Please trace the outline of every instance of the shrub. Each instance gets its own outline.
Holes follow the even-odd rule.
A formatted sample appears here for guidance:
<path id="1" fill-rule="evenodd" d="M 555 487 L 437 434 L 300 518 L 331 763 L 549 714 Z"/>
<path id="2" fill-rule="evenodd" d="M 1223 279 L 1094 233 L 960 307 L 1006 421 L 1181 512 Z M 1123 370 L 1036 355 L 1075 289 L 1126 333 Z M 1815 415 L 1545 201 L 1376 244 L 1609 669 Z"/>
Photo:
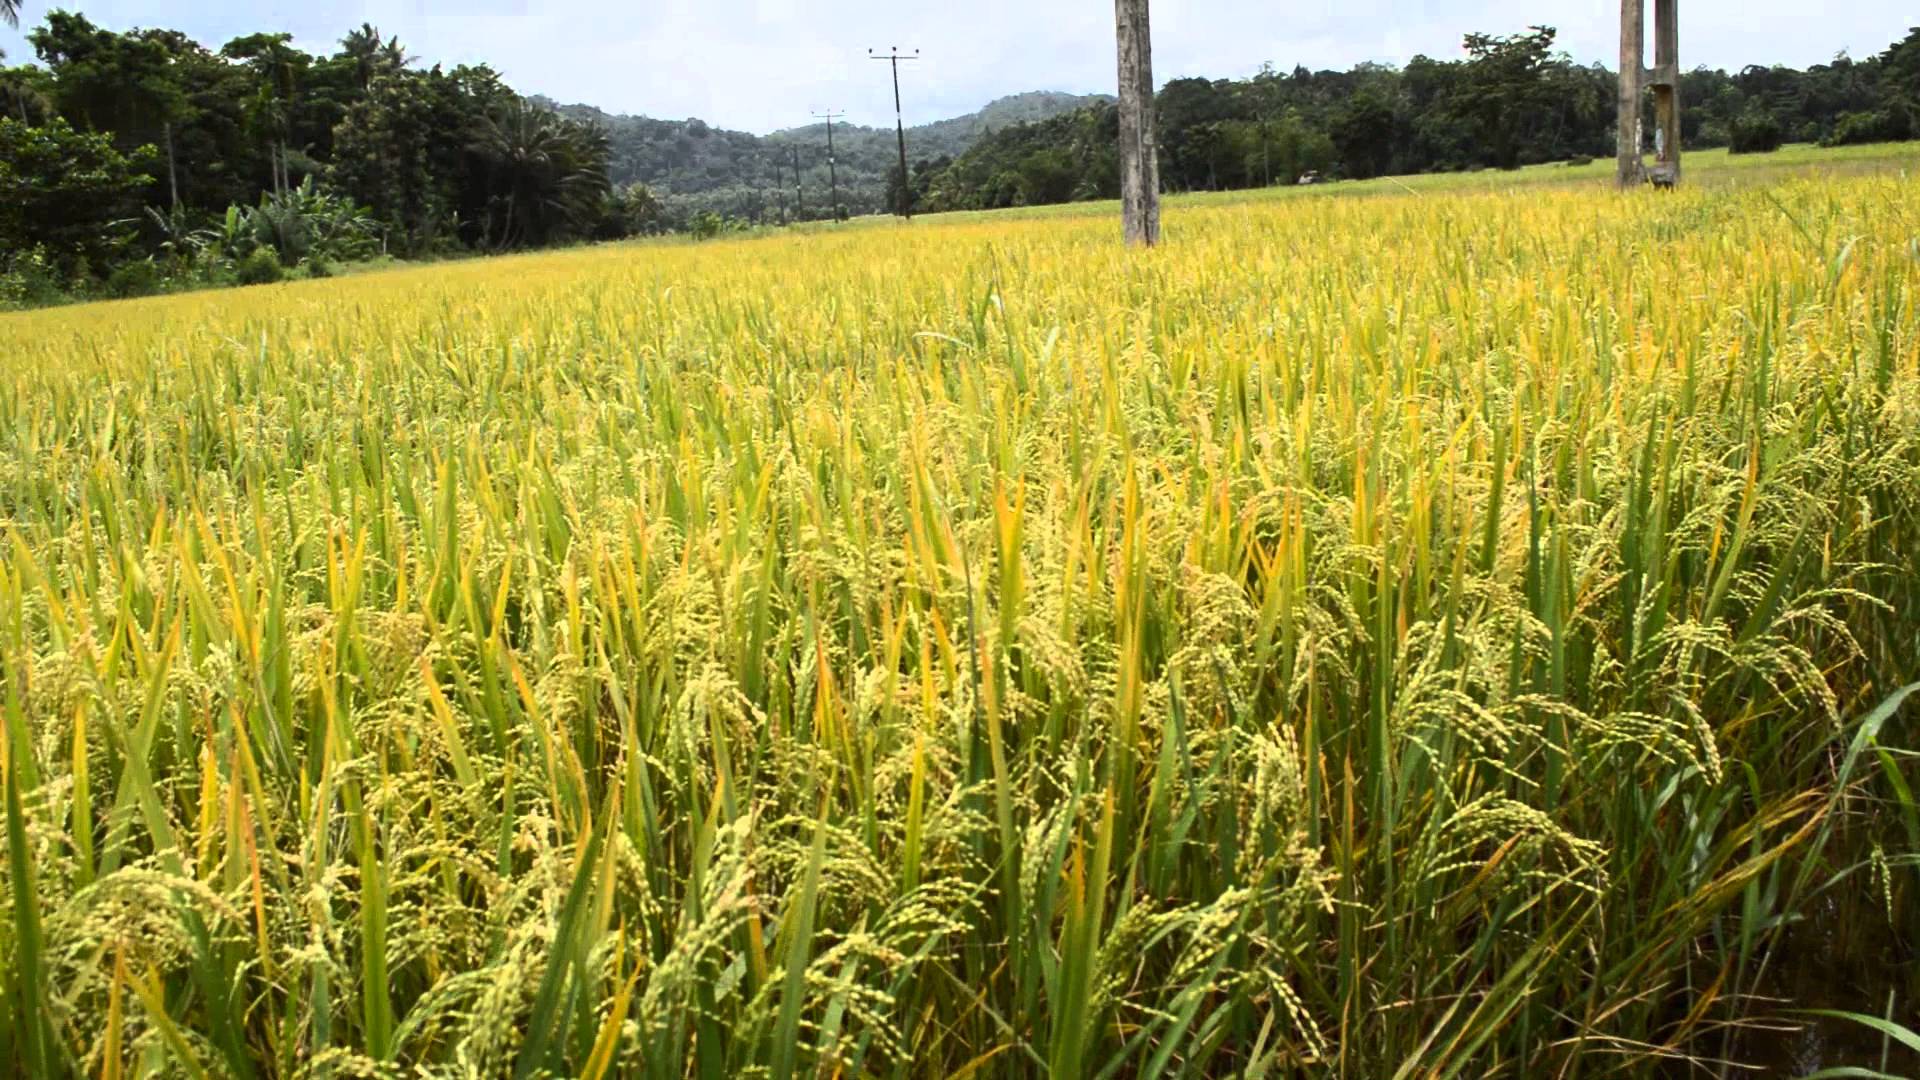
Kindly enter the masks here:
<path id="1" fill-rule="evenodd" d="M 658 196 L 645 183 L 633 183 L 626 187 L 613 190 L 603 199 L 597 211 L 591 232 L 595 240 L 615 240 L 660 232 L 662 225 L 662 207 Z"/>
<path id="2" fill-rule="evenodd" d="M 1914 138 L 1917 132 L 1912 110 L 1904 100 L 1896 97 L 1886 109 L 1869 112 L 1851 112 L 1841 116 L 1833 133 L 1823 143 L 1830 146 L 1902 141 Z"/>
<path id="3" fill-rule="evenodd" d="M 29 126 L 10 116 L 0 118 L 0 252 L 40 248 L 68 280 L 91 286 L 91 276 L 82 263 L 102 265 L 117 261 L 134 231 L 130 226 L 140 213 L 139 193 L 153 181 L 148 169 L 156 158 L 151 146 L 123 155 L 107 135 L 78 131 L 61 118 L 42 127 Z"/>
<path id="4" fill-rule="evenodd" d="M 1753 107 L 1732 123 L 1730 137 L 1730 149 L 1732 154 L 1771 153 L 1778 150 L 1783 140 L 1782 129 L 1777 119 L 1770 113 Z"/>
<path id="5" fill-rule="evenodd" d="M 103 284 L 102 290 L 107 296 L 115 298 L 129 298 L 153 295 L 161 291 L 165 283 L 165 277 L 158 265 L 150 257 L 121 264 L 110 273 Z"/>
<path id="6" fill-rule="evenodd" d="M 56 272 L 43 248 L 33 247 L 0 259 L 0 309 L 39 307 L 60 302 L 66 298 L 60 287 Z"/>
<path id="7" fill-rule="evenodd" d="M 203 231 L 202 242 L 219 248 L 228 258 L 245 259 L 258 248 L 272 248 L 283 265 L 294 264 L 312 255 L 331 260 L 351 260 L 369 257 L 379 250 L 378 227 L 368 211 L 347 198 L 315 185 L 310 175 L 297 187 L 281 194 L 263 193 L 256 207 L 231 206 L 215 228 Z"/>
<path id="8" fill-rule="evenodd" d="M 237 284 L 242 285 L 274 284 L 283 280 L 285 274 L 276 252 L 271 247 L 263 247 L 253 251 L 237 265 L 235 276 Z"/>

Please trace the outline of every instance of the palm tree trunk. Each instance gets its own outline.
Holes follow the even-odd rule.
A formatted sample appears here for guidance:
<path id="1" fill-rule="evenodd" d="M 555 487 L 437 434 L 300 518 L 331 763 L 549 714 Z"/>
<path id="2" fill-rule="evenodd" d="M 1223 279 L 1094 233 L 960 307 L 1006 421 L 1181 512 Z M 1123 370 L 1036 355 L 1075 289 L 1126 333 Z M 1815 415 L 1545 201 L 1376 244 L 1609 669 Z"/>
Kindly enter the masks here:
<path id="1" fill-rule="evenodd" d="M 171 125 L 168 121 L 163 124 L 166 146 L 171 206 L 172 212 L 177 213 L 180 207 L 175 149 Z"/>

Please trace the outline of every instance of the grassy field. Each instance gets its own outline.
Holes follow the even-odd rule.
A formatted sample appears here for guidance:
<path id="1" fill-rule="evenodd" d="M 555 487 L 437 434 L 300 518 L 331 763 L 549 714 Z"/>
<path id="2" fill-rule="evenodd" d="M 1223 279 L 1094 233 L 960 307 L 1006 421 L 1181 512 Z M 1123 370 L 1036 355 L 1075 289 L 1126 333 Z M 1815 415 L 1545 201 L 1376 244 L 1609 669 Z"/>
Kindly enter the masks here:
<path id="1" fill-rule="evenodd" d="M 1711 1076 L 1728 1060 L 1900 1070 L 1875 1029 L 1838 1020 L 1790 1034 L 1812 1005 L 1916 1023 L 1920 890 L 1915 713 L 1898 691 L 1920 677 L 1920 192 L 1909 151 L 1745 163 L 1701 158 L 1681 193 L 1613 193 L 1593 167 L 1175 200 L 1160 251 L 1127 253 L 1101 207 L 937 219 L 717 242 L 640 244 L 0 317 L 0 652 L 7 888 L 0 891 L 0 1055 L 33 1075 L 418 1076 Z"/>

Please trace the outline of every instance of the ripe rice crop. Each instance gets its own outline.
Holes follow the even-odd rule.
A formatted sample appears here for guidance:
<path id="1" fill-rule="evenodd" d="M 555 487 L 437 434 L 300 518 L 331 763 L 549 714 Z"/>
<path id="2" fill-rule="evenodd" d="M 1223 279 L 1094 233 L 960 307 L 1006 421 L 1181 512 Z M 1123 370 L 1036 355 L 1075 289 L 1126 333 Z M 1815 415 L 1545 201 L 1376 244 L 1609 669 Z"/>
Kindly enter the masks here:
<path id="1" fill-rule="evenodd" d="M 1794 993 L 1795 928 L 1837 910 L 1889 945 L 1854 1003 L 1911 1026 L 1920 875 L 1914 716 L 1897 692 L 1920 677 L 1920 185 L 1888 173 L 1695 186 L 1665 197 L 1556 185 L 1195 201 L 1170 208 L 1164 248 L 1127 253 L 1105 213 L 963 218 L 701 244 L 639 244 L 0 318 L 0 611 L 7 882 L 0 918 L 0 1055 L 34 1074 L 296 1076 L 1546 1076 L 1670 1072 L 1763 1052 L 1755 1025 L 1815 1002 Z"/>

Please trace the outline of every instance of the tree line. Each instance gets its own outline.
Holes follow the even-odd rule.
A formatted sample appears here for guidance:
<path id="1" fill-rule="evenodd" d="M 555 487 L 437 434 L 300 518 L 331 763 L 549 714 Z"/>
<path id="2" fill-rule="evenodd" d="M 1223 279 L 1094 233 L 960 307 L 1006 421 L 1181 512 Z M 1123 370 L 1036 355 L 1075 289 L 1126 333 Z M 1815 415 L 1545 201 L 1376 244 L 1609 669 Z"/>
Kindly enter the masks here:
<path id="1" fill-rule="evenodd" d="M 470 251 L 498 251 L 625 235 L 650 227 L 653 209 L 644 191 L 615 191 L 609 180 L 606 132 L 520 96 L 486 65 L 422 68 L 399 41 L 366 24 L 348 33 L 329 56 L 296 49 L 288 34 L 251 34 L 211 49 L 172 29 L 109 31 L 78 14 L 54 11 L 27 35 L 41 65 L 0 67 L 0 248 L 6 252 L 0 301 L 35 302 L 55 293 L 137 293 L 177 284 L 273 279 L 285 273 L 322 274 L 341 262 L 379 256 L 420 258 Z"/>
<path id="2" fill-rule="evenodd" d="M 1224 190 L 1295 182 L 1304 177 L 1353 178 L 1486 168 L 1509 169 L 1531 164 L 1612 156 L 1615 138 L 1617 74 L 1601 65 L 1579 65 L 1554 48 L 1555 29 L 1540 25 L 1510 36 L 1468 34 L 1458 61 L 1417 56 L 1403 68 L 1366 63 L 1347 71 L 1266 70 L 1243 80 L 1176 79 L 1165 86 L 1154 100 L 1162 184 L 1169 191 Z M 1882 53 L 1860 62 L 1844 56 L 1806 70 L 1751 65 L 1735 73 L 1703 68 L 1682 75 L 1683 135 L 1687 147 L 1766 151 L 1787 142 L 1850 143 L 1897 141 L 1920 137 L 1920 27 Z M 1051 119 L 995 132 L 959 155 L 920 161 L 911 169 L 913 202 L 926 210 L 980 209 L 1118 197 L 1117 120 L 1114 106 L 1102 103 Z"/>
<path id="3" fill-rule="evenodd" d="M 400 42 L 363 23 L 325 56 L 296 49 L 288 34 L 249 34 L 212 49 L 173 29 L 104 30 L 78 14 L 54 10 L 27 35 L 40 64 L 0 67 L 0 306 L 327 273 L 344 262 L 513 250 L 677 230 L 699 232 L 889 210 L 906 194 L 920 211 L 983 209 L 1117 196 L 1117 120 L 1111 99 L 1039 92 L 1000 100 L 974 115 L 912 129 L 910 176 L 894 168 L 891 131 L 837 127 L 840 203 L 830 203 L 823 131 L 816 126 L 761 137 L 688 122 L 619 116 L 520 95 L 487 65 L 421 66 Z M 1404 67 L 1364 64 L 1347 71 L 1271 70 L 1241 80 L 1174 79 L 1155 98 L 1163 184 L 1171 191 L 1223 190 L 1328 178 L 1522 166 L 1612 153 L 1615 75 L 1600 65 L 1580 66 L 1555 48 L 1551 26 L 1507 36 L 1467 34 L 1459 60 L 1416 57 Z M 1751 66 L 1737 73 L 1700 69 L 1682 76 L 1687 145 L 1764 151 L 1787 141 L 1858 142 L 1920 138 L 1920 28 L 1878 56 L 1799 69 Z"/>

